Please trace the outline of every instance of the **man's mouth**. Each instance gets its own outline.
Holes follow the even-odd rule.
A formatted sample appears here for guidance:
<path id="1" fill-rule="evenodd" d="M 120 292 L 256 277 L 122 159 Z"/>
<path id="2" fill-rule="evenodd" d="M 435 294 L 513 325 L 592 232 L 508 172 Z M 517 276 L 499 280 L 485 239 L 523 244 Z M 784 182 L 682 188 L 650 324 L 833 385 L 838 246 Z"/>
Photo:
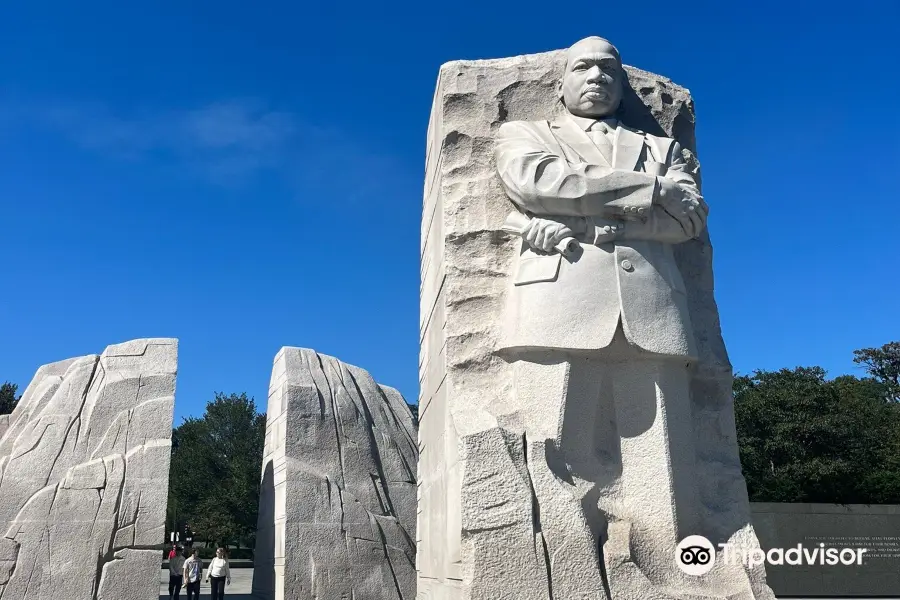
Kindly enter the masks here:
<path id="1" fill-rule="evenodd" d="M 584 90 L 583 95 L 586 96 L 592 95 L 597 96 L 603 96 L 607 95 L 606 91 L 600 87 L 589 87 Z"/>

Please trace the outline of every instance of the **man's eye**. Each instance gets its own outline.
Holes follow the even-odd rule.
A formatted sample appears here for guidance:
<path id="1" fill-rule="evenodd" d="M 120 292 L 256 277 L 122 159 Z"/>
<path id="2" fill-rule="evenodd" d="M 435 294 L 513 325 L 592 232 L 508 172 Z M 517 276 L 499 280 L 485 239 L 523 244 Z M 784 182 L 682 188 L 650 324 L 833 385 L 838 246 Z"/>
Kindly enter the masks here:
<path id="1" fill-rule="evenodd" d="M 587 69 L 586 65 L 576 65 L 573 70 L 576 71 L 583 71 Z"/>

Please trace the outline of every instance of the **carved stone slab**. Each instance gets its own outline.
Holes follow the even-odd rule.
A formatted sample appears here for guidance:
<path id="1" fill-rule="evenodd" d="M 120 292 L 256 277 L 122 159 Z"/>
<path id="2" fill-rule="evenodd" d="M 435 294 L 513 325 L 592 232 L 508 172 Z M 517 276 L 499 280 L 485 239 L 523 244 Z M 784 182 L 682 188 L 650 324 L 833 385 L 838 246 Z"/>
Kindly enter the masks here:
<path id="1" fill-rule="evenodd" d="M 92 355 L 41 366 L 11 416 L 0 442 L 0 600 L 51 600 L 62 598 L 93 600 L 118 600 L 122 598 L 156 598 L 159 586 L 160 549 L 164 539 L 177 357 L 177 339 L 142 339 L 110 346 L 100 356 Z"/>
<path id="2" fill-rule="evenodd" d="M 515 120 L 530 121 L 555 118 L 564 109 L 555 91 L 566 60 L 563 51 L 492 60 L 456 61 L 441 66 L 428 131 L 421 246 L 419 495 L 418 592 L 422 600 L 548 600 L 553 598 L 546 553 L 540 542 L 541 517 L 528 476 L 528 454 L 523 444 L 511 366 L 495 354 L 502 334 L 509 273 L 521 240 L 500 230 L 512 206 L 497 176 L 493 157 L 495 133 L 502 123 Z M 723 342 L 713 290 L 712 251 L 707 232 L 674 248 L 678 267 L 684 279 L 699 360 L 691 381 L 693 427 L 695 432 L 698 532 L 716 544 L 730 540 L 738 546 L 758 546 L 751 526 L 748 500 L 738 455 L 731 392 L 732 371 Z M 630 85 L 625 92 L 623 123 L 647 133 L 675 137 L 688 151 L 695 152 L 693 101 L 688 91 L 663 77 L 626 66 Z M 626 541 L 624 546 L 604 548 L 608 580 L 629 581 L 614 598 L 679 598 L 678 589 L 663 593 L 642 588 L 629 557 L 636 551 L 619 532 L 614 538 Z M 707 590 L 710 597 L 772 598 L 761 568 L 735 574 L 723 587 Z M 713 209 L 728 198 L 706 198 Z"/>
<path id="3" fill-rule="evenodd" d="M 335 600 L 362 598 L 369 600 L 410 600 L 415 597 L 415 579 L 416 427 L 406 402 L 395 389 L 378 385 L 366 371 L 308 349 L 284 347 L 276 356 L 270 385 L 253 589 L 254 596 L 267 600 L 310 599 Z"/>

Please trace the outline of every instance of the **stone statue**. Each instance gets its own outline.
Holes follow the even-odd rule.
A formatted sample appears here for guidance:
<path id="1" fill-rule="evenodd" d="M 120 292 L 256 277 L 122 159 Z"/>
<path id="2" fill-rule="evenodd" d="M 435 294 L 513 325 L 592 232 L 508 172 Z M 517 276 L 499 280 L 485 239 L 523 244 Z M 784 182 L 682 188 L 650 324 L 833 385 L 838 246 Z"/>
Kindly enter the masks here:
<path id="1" fill-rule="evenodd" d="M 655 584 L 665 585 L 680 577 L 672 554 L 680 540 L 697 532 L 697 501 L 693 484 L 694 454 L 689 371 L 697 356 L 684 282 L 674 257 L 673 246 L 702 234 L 709 211 L 678 141 L 629 128 L 616 117 L 623 95 L 625 75 L 618 50 L 605 39 L 590 36 L 569 48 L 557 95 L 567 110 L 553 121 L 509 121 L 498 128 L 495 154 L 497 167 L 505 191 L 520 213 L 508 219 L 523 237 L 522 250 L 514 262 L 500 351 L 513 363 L 515 393 L 521 407 L 530 454 L 529 469 L 542 516 L 544 542 L 552 561 L 554 593 L 566 598 L 590 598 L 603 585 L 600 565 L 604 543 L 627 545 L 635 565 Z M 583 527 L 571 527 L 572 516 L 583 521 Z"/>
<path id="2" fill-rule="evenodd" d="M 623 65 L 618 51 L 609 41 L 592 36 L 563 51 L 446 64 L 441 67 L 428 130 L 421 251 L 419 460 L 418 464 L 417 593 L 423 600 L 695 600 L 774 600 L 761 566 L 747 567 L 715 559 L 704 574 L 678 550 L 684 543 L 698 561 L 694 536 L 747 551 L 758 549 L 737 447 L 732 398 L 732 370 L 721 334 L 713 287 L 712 253 L 694 146 L 694 107 L 689 91 L 662 76 Z"/>
<path id="3" fill-rule="evenodd" d="M 687 169 L 679 143 L 628 128 L 614 117 L 621 98 L 624 75 L 617 49 L 601 38 L 586 38 L 569 49 L 565 74 L 559 84 L 559 95 L 568 112 L 556 121 L 503 123 L 498 132 L 496 150 L 497 169 L 509 196 L 521 211 L 532 217 L 521 234 L 526 242 L 518 261 L 510 304 L 508 348 L 595 351 L 610 347 L 617 333 L 631 345 L 653 355 L 646 358 L 677 357 L 678 370 L 685 369 L 685 360 L 696 355 L 682 279 L 670 247 L 699 235 L 705 226 L 707 210 L 695 178 Z M 582 241 L 582 254 L 566 261 L 553 247 L 568 236 Z"/>

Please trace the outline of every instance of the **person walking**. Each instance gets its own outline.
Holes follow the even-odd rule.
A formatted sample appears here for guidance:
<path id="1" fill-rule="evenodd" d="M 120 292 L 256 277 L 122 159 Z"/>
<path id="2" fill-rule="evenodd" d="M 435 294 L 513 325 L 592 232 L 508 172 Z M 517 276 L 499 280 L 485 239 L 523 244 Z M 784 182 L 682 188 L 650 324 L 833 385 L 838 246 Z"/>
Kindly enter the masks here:
<path id="1" fill-rule="evenodd" d="M 183 569 L 183 580 L 186 584 L 187 594 L 187 600 L 200 600 L 200 590 L 203 568 L 202 561 L 199 556 L 199 549 L 193 549 L 191 557 L 184 562 Z"/>
<path id="2" fill-rule="evenodd" d="M 170 600 L 179 600 L 184 578 L 184 571 L 185 559 L 183 550 L 180 546 L 176 546 L 170 554 L 169 561 L 169 596 Z"/>
<path id="3" fill-rule="evenodd" d="M 216 552 L 216 557 L 212 559 L 207 574 L 207 581 L 211 581 L 211 600 L 223 600 L 225 586 L 230 585 L 231 581 L 229 564 L 225 552 L 225 548 L 219 547 Z"/>

